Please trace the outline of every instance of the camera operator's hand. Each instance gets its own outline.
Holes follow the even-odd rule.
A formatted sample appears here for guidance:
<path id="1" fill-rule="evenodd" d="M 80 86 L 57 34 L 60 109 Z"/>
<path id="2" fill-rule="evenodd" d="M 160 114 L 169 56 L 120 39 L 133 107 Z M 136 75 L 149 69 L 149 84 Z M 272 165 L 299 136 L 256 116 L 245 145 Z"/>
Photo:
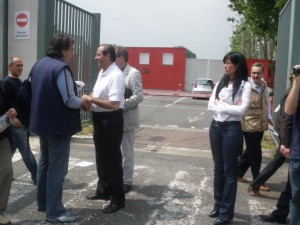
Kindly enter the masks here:
<path id="1" fill-rule="evenodd" d="M 293 77 L 293 85 L 298 88 L 300 88 L 300 76 L 297 76 L 293 75 L 294 79 Z"/>
<path id="2" fill-rule="evenodd" d="M 300 72 L 297 70 L 300 70 L 300 65 L 295 65 L 293 68 L 293 75 L 292 73 L 293 78 L 292 87 L 290 92 L 286 100 L 285 107 L 285 113 L 289 115 L 294 115 L 296 112 L 298 106 L 298 102 L 300 87 Z"/>

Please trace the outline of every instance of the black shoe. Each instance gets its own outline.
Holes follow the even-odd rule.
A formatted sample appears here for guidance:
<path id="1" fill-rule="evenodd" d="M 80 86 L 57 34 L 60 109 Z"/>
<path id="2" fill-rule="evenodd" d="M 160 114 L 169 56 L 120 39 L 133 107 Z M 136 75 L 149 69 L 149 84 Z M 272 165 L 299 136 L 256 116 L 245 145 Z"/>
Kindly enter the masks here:
<path id="1" fill-rule="evenodd" d="M 262 221 L 267 222 L 272 222 L 284 224 L 286 222 L 286 218 L 280 218 L 275 216 L 271 214 L 269 215 L 259 215 L 259 217 L 260 217 Z"/>
<path id="2" fill-rule="evenodd" d="M 73 215 L 70 213 L 69 212 L 65 213 L 65 214 L 55 218 L 46 218 L 46 222 L 53 223 L 72 223 L 78 220 L 77 219 L 74 215 Z"/>
<path id="3" fill-rule="evenodd" d="M 213 209 L 208 215 L 209 217 L 214 218 L 219 216 L 219 210 L 215 209 Z"/>
<path id="4" fill-rule="evenodd" d="M 110 198 L 110 196 L 104 193 L 98 193 L 96 192 L 95 194 L 91 194 L 87 196 L 86 195 L 86 199 L 91 200 L 109 200 Z"/>
<path id="5" fill-rule="evenodd" d="M 130 185 L 124 184 L 124 192 L 125 194 L 130 192 L 132 189 L 132 185 Z"/>
<path id="6" fill-rule="evenodd" d="M 218 220 L 217 218 L 214 222 L 214 225 L 223 225 L 228 224 L 231 222 L 229 221 L 225 221 L 218 218 Z"/>
<path id="7" fill-rule="evenodd" d="M 36 209 L 38 210 L 36 211 L 42 212 L 46 212 L 46 208 L 41 207 Z"/>
<path id="8" fill-rule="evenodd" d="M 125 203 L 121 204 L 115 204 L 111 203 L 103 209 L 103 213 L 108 214 L 116 212 L 120 210 L 120 209 L 125 207 Z"/>

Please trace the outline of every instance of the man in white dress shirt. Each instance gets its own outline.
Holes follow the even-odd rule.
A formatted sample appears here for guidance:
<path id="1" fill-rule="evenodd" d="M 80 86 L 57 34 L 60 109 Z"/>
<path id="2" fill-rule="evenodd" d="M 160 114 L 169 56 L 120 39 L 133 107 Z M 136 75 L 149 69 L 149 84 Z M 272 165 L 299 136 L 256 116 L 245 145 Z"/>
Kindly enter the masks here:
<path id="1" fill-rule="evenodd" d="M 95 58 L 102 69 L 99 73 L 97 80 L 92 92 L 89 96 L 85 95 L 81 97 L 92 104 L 91 109 L 94 128 L 94 137 L 97 171 L 99 180 L 96 192 L 86 197 L 89 200 L 95 200 L 99 199 L 106 200 L 112 199 L 109 205 L 103 209 L 103 213 L 112 213 L 116 212 L 125 206 L 125 197 L 123 185 L 122 155 L 120 146 L 121 144 L 123 132 L 123 120 L 124 96 L 125 86 L 124 77 L 122 72 L 115 63 L 116 57 L 115 49 L 112 45 L 104 44 L 98 47 Z"/>

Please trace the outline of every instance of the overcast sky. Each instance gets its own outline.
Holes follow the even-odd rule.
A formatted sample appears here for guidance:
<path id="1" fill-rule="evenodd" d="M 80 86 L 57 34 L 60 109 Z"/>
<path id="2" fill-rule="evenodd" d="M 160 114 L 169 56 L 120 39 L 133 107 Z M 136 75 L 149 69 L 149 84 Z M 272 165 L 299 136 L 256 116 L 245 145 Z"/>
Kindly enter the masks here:
<path id="1" fill-rule="evenodd" d="M 227 22 L 227 18 L 236 15 L 228 8 L 229 0 L 65 0 L 90 12 L 101 14 L 101 20 L 100 43 L 104 43 L 120 45 L 131 47 L 167 47 L 184 46 L 196 54 L 198 59 L 222 59 L 226 52 L 230 50 L 229 45 L 229 39 L 232 34 L 232 23 Z"/>

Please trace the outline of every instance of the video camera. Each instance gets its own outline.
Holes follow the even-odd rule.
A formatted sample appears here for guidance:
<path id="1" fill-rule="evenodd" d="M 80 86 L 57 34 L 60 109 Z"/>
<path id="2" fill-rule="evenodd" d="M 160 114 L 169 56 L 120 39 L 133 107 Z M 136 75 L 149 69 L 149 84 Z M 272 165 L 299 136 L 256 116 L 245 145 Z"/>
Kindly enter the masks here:
<path id="1" fill-rule="evenodd" d="M 293 75 L 298 76 L 300 75 L 300 67 L 293 67 L 292 72 Z"/>

